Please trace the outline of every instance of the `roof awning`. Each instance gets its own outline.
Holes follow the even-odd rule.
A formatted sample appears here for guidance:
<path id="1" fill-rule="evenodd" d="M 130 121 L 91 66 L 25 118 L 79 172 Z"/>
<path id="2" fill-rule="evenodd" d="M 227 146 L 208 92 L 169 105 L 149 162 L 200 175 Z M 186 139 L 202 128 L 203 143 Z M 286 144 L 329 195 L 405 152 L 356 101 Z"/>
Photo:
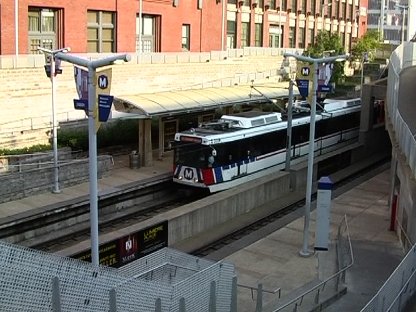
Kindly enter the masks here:
<path id="1" fill-rule="evenodd" d="M 283 87 L 263 86 L 234 86 L 229 87 L 194 89 L 179 91 L 172 91 L 156 93 L 149 93 L 119 97 L 114 97 L 114 107 L 117 112 L 134 114 L 139 118 L 149 118 L 155 116 L 163 116 L 191 112 L 203 111 L 238 104 L 253 103 L 261 101 L 266 102 L 275 99 L 288 97 L 288 89 Z M 294 95 L 298 94 L 297 90 L 294 90 Z"/>

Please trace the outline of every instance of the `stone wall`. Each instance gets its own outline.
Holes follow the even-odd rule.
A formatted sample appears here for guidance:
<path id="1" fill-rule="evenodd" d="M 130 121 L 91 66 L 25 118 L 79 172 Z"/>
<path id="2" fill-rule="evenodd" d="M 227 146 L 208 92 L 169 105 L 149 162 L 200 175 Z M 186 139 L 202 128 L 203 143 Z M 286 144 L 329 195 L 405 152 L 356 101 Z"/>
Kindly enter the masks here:
<path id="1" fill-rule="evenodd" d="M 23 171 L 0 174 L 0 203 L 11 201 L 53 190 L 54 182 L 54 167 L 51 166 Z M 89 176 L 88 175 L 89 168 L 88 159 L 76 159 L 59 165 L 59 180 L 61 188 L 67 187 L 73 185 L 88 181 Z M 98 156 L 97 162 L 98 170 L 98 178 L 100 178 L 113 167 L 113 160 L 111 156 L 107 155 Z"/>

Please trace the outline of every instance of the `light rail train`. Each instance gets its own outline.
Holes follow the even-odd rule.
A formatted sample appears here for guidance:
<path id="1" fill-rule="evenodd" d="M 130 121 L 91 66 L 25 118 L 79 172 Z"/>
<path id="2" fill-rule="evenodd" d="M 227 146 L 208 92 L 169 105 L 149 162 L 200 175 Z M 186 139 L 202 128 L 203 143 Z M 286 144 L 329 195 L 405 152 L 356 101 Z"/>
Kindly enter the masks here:
<path id="1" fill-rule="evenodd" d="M 286 157 L 287 124 L 286 117 L 280 113 L 270 112 L 249 111 L 230 115 L 224 115 L 217 121 L 200 125 L 199 127 L 176 133 L 174 145 L 174 170 L 173 181 L 193 187 L 208 188 L 211 193 L 231 188 L 241 184 L 279 170 L 284 169 Z M 316 113 L 315 140 L 315 155 L 321 155 L 358 140 L 361 105 L 361 99 L 337 100 L 327 100 Z M 304 105 L 294 105 L 293 114 L 291 148 L 290 154 L 292 164 L 305 158 L 308 153 L 310 118 L 309 109 Z"/>

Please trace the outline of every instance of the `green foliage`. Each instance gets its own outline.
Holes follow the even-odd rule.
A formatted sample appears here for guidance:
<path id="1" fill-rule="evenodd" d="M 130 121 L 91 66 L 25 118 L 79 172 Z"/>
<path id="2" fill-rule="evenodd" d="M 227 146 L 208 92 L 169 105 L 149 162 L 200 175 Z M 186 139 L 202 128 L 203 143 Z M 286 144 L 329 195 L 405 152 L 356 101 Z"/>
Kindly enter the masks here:
<path id="1" fill-rule="evenodd" d="M 330 56 L 341 55 L 345 54 L 345 50 L 343 45 L 342 45 L 340 36 L 336 33 L 332 33 L 329 31 L 319 31 L 315 38 L 314 42 L 303 54 L 314 58 L 321 58 L 325 56 Z M 335 62 L 333 71 L 330 82 L 338 82 L 344 75 L 344 62 Z"/>
<path id="2" fill-rule="evenodd" d="M 369 60 L 373 60 L 375 50 L 379 49 L 381 45 L 380 41 L 379 40 L 379 32 L 376 30 L 368 30 L 364 35 L 363 37 L 359 38 L 356 44 L 352 47 L 351 51 L 352 57 L 354 60 L 361 61 L 363 53 L 367 52 L 371 52 L 369 54 Z"/>
<path id="3" fill-rule="evenodd" d="M 97 134 L 97 148 L 103 148 L 120 145 L 129 145 L 138 144 L 138 120 L 118 120 L 113 122 L 109 122 L 108 124 L 102 124 Z M 71 147 L 74 150 L 78 150 L 87 151 L 89 146 L 88 135 L 88 129 L 86 128 L 61 128 L 58 133 L 58 145 Z"/>
<path id="4" fill-rule="evenodd" d="M 51 145 L 45 144 L 41 144 L 37 145 L 34 145 L 34 146 L 16 149 L 0 149 L 0 155 L 13 155 L 30 154 L 38 152 L 43 152 L 52 150 L 51 149 Z"/>
<path id="5" fill-rule="evenodd" d="M 345 50 L 343 45 L 342 45 L 340 36 L 336 33 L 332 33 L 329 31 L 319 31 L 315 39 L 313 44 L 305 51 L 304 55 L 309 56 L 315 58 L 319 58 L 323 57 L 325 52 L 329 52 L 330 50 L 330 55 L 340 55 L 345 54 Z"/>

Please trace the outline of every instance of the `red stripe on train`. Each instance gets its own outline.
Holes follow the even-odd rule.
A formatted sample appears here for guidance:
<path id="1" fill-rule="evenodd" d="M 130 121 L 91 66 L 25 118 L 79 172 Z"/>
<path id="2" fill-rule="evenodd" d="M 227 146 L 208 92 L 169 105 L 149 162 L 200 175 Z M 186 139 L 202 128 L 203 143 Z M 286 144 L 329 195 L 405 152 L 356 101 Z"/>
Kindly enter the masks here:
<path id="1" fill-rule="evenodd" d="M 203 181 L 205 185 L 210 185 L 215 184 L 215 181 L 213 171 L 212 169 L 201 169 L 202 173 Z"/>

